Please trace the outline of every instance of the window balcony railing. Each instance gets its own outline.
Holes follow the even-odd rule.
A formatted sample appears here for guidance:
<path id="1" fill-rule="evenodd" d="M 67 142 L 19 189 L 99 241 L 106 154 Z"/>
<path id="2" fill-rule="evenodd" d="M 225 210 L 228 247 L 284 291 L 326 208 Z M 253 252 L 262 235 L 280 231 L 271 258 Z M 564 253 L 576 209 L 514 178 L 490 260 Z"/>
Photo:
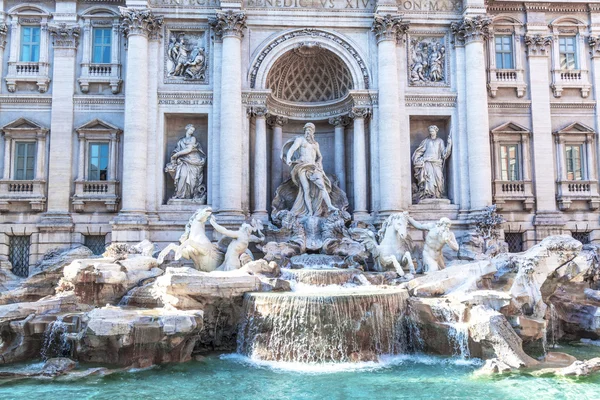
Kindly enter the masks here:
<path id="1" fill-rule="evenodd" d="M 532 189 L 532 181 L 515 181 L 495 180 L 493 185 L 494 193 L 494 202 L 497 206 L 499 210 L 505 207 L 507 202 L 522 203 L 522 208 L 525 210 L 532 210 L 535 201 Z"/>
<path id="2" fill-rule="evenodd" d="M 597 210 L 600 206 L 600 196 L 598 192 L 598 185 L 597 181 L 583 180 L 566 180 L 557 182 L 557 201 L 560 209 L 564 211 L 570 209 L 573 202 L 579 202 L 588 203 L 590 210 Z"/>
<path id="3" fill-rule="evenodd" d="M 515 88 L 518 97 L 523 97 L 527 86 L 524 80 L 524 71 L 519 69 L 495 69 L 493 68 L 489 70 L 488 77 L 489 82 L 488 86 L 491 97 L 496 97 L 498 89 L 503 88 Z"/>
<path id="4" fill-rule="evenodd" d="M 13 210 L 17 210 L 18 205 L 29 204 L 31 211 L 37 212 L 44 211 L 46 200 L 46 182 L 41 180 L 0 180 L 0 212 L 5 212 Z M 21 207 L 18 211 L 23 211 Z"/>
<path id="5" fill-rule="evenodd" d="M 89 85 L 93 83 L 102 83 L 110 85 L 112 94 L 116 94 L 119 93 L 121 84 L 120 71 L 120 64 L 83 63 L 81 66 L 81 76 L 78 81 L 82 92 L 87 93 L 89 90 Z"/>
<path id="6" fill-rule="evenodd" d="M 93 203 L 103 203 L 108 212 L 116 212 L 118 204 L 120 199 L 119 195 L 120 181 L 75 181 L 75 193 L 72 199 L 72 202 L 75 212 L 82 212 L 86 211 L 86 206 L 90 206 Z"/>
<path id="7" fill-rule="evenodd" d="M 9 92 L 15 92 L 19 82 L 32 82 L 37 84 L 39 92 L 44 93 L 48 90 L 50 80 L 49 77 L 49 64 L 44 62 L 8 62 L 8 72 L 6 78 L 7 87 Z"/>
<path id="8" fill-rule="evenodd" d="M 552 86 L 553 93 L 556 98 L 561 97 L 564 89 L 580 89 L 582 98 L 587 98 L 591 89 L 591 86 L 589 82 L 589 72 L 586 70 L 553 70 L 552 75 L 553 79 Z"/>

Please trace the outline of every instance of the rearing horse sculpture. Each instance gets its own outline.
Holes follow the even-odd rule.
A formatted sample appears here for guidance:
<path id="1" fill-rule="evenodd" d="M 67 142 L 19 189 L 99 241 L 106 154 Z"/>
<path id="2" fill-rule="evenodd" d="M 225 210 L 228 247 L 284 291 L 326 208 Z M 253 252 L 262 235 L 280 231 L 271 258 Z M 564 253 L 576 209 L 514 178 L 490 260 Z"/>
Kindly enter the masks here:
<path id="1" fill-rule="evenodd" d="M 163 262 L 165 257 L 172 251 L 175 251 L 175 261 L 183 258 L 192 260 L 197 268 L 202 271 L 208 272 L 216 270 L 222 264 L 224 255 L 210 240 L 206 235 L 205 230 L 205 223 L 212 214 L 212 207 L 206 206 L 198 209 L 191 217 L 186 225 L 184 234 L 179 239 L 180 243 L 179 245 L 172 243 L 160 252 L 158 259 L 159 266 Z"/>

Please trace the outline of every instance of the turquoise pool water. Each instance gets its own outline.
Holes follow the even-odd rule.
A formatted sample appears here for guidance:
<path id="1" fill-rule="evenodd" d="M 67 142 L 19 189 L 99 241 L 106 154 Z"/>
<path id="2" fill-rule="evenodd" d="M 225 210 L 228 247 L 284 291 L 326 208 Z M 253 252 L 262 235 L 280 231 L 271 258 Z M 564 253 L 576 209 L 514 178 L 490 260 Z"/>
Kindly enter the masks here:
<path id="1" fill-rule="evenodd" d="M 580 379 L 536 378 L 523 374 L 504 377 L 482 378 L 473 376 L 472 372 L 480 366 L 478 362 L 468 362 L 458 359 L 429 356 L 403 356 L 386 358 L 382 364 L 335 365 L 316 367 L 308 367 L 304 365 L 257 364 L 237 355 L 215 355 L 200 361 L 164 366 L 141 371 L 120 373 L 101 378 L 97 377 L 71 382 L 39 382 L 34 380 L 0 384 L 0 399 L 57 399 L 61 400 L 78 399 L 248 399 L 454 399 L 458 398 L 479 399 L 525 399 L 529 400 L 550 399 L 600 399 L 600 375 Z"/>

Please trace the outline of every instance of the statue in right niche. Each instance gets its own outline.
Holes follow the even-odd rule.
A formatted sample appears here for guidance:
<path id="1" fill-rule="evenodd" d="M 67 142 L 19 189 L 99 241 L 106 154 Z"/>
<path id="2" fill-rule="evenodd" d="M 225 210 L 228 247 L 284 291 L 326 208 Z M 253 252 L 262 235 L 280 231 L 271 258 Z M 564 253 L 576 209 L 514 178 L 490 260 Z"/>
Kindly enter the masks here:
<path id="1" fill-rule="evenodd" d="M 445 162 L 451 153 L 452 143 L 452 137 L 449 135 L 446 146 L 441 138 L 437 137 L 439 129 L 435 124 L 428 127 L 429 137 L 423 140 L 413 154 L 412 159 L 414 174 L 417 184 L 417 194 L 419 199 L 435 199 L 444 197 L 445 187 L 444 170 Z"/>

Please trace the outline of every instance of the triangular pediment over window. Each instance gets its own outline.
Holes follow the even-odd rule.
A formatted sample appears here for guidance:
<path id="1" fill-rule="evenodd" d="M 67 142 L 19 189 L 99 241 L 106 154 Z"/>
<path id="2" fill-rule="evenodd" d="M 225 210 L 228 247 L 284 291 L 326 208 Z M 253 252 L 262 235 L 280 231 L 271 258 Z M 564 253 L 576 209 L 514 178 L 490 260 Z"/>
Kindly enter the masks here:
<path id="1" fill-rule="evenodd" d="M 23 130 L 23 131 L 27 130 L 34 131 L 47 129 L 32 121 L 25 118 L 20 118 L 11 122 L 3 127 L 2 128 L 3 131 L 12 130 Z"/>
<path id="2" fill-rule="evenodd" d="M 588 133 L 592 133 L 596 132 L 590 127 L 585 125 L 578 122 L 576 122 L 571 124 L 556 132 L 558 134 L 571 134 L 576 133 L 574 134 Z"/>
<path id="3" fill-rule="evenodd" d="M 119 128 L 107 122 L 103 121 L 99 119 L 95 119 L 83 125 L 76 129 L 76 131 L 120 131 Z"/>
<path id="4" fill-rule="evenodd" d="M 531 131 L 530 130 L 523 126 L 513 122 L 507 122 L 491 130 L 492 133 L 528 133 Z"/>

